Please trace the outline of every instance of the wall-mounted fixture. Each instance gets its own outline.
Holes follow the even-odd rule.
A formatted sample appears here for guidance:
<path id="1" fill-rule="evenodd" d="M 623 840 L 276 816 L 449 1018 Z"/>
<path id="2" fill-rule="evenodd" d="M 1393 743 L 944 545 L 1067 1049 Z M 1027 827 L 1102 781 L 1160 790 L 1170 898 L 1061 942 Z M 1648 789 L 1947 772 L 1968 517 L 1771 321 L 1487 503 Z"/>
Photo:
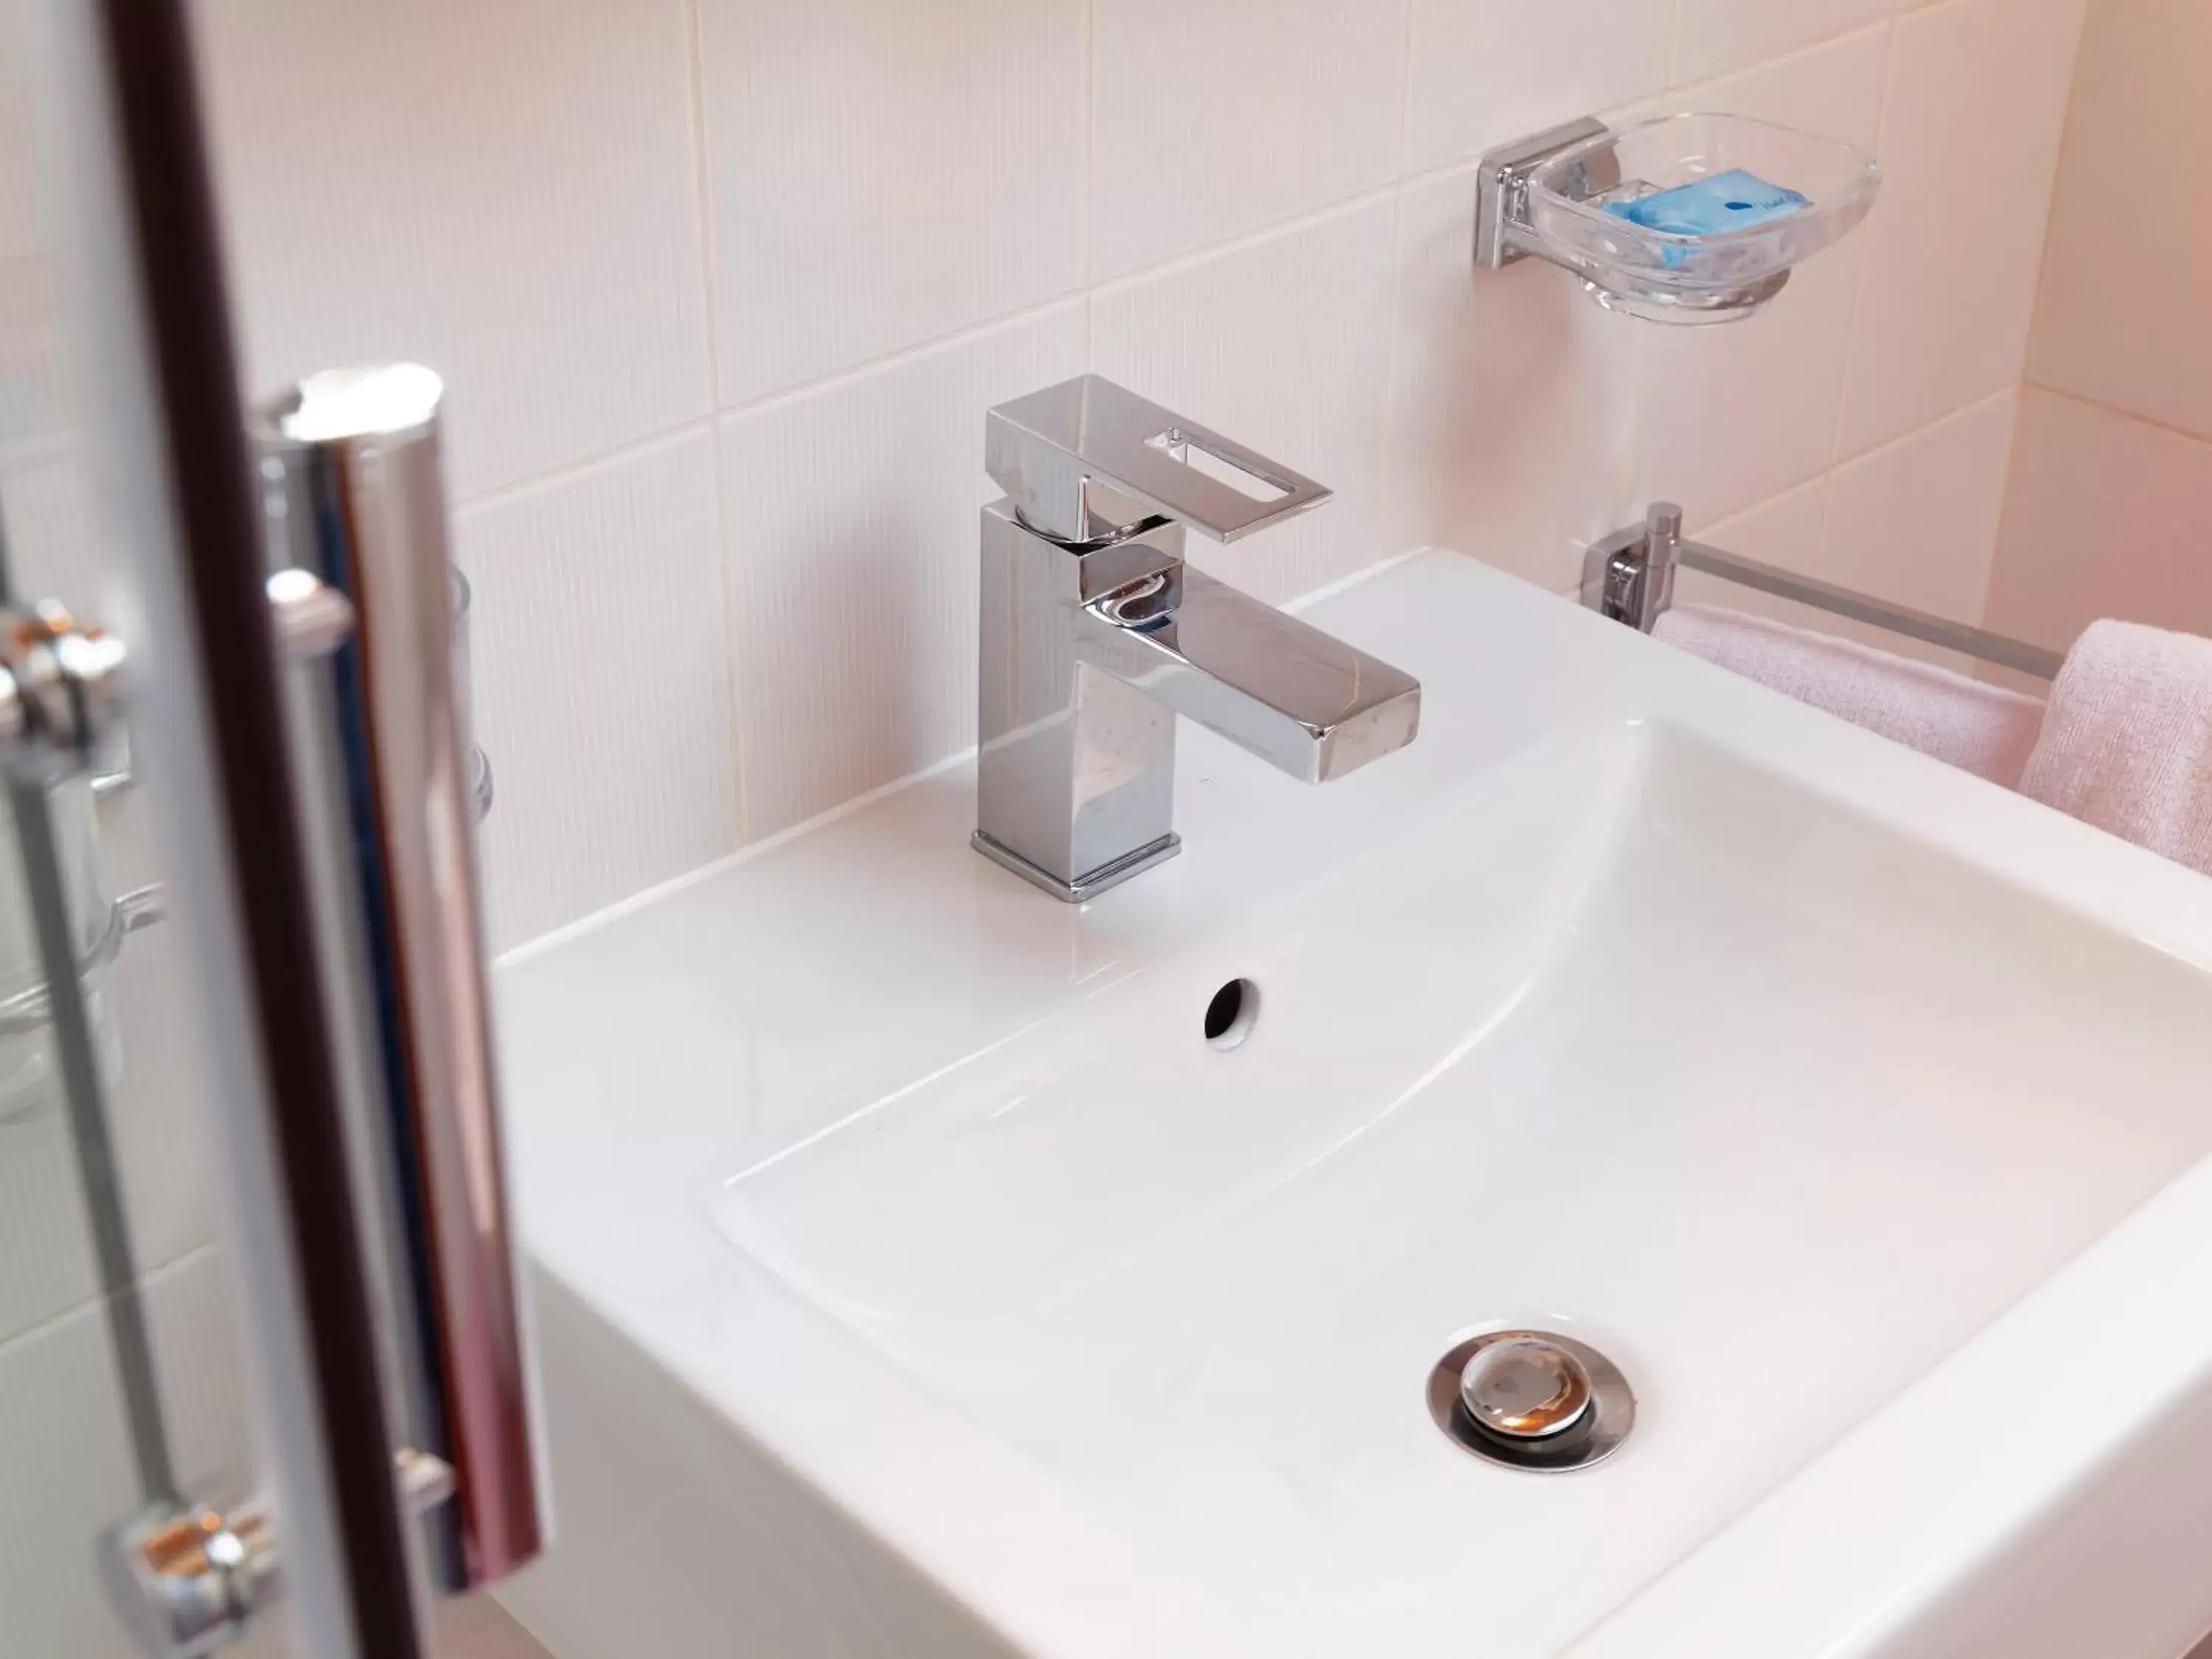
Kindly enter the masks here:
<path id="1" fill-rule="evenodd" d="M 1582 598 L 1586 607 L 1649 634 L 1673 603 L 1676 572 L 1688 569 L 2048 681 L 2055 678 L 2064 659 L 2061 654 L 2032 644 L 1887 601 L 1682 538 L 1682 508 L 1668 501 L 1650 503 L 1644 524 L 1617 531 L 1586 550 Z"/>
<path id="2" fill-rule="evenodd" d="M 1747 118 L 1711 114 L 1680 114 L 1637 121 L 1618 130 L 1587 118 L 1486 152 L 1480 167 L 1474 249 L 1476 268 L 1494 270 L 1533 255 L 1572 271 L 1600 305 L 1649 320 L 1691 325 L 1731 321 L 1752 315 L 1783 289 L 1792 268 L 1842 239 L 1867 215 L 1879 190 L 1881 173 L 1875 158 L 1856 145 Z"/>

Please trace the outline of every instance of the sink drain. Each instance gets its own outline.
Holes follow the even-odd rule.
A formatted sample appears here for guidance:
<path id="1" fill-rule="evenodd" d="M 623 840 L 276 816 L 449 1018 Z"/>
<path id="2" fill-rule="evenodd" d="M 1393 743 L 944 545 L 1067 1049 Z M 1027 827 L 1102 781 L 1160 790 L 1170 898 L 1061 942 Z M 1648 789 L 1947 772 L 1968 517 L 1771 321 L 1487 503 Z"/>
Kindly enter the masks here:
<path id="1" fill-rule="evenodd" d="M 1587 1467 L 1616 1450 L 1633 1425 L 1636 1402 L 1623 1375 L 1605 1356 L 1586 1344 L 1553 1333 L 1510 1328 L 1486 1333 L 1457 1343 L 1432 1368 L 1426 1388 L 1430 1412 L 1440 1428 L 1460 1447 L 1484 1458 L 1516 1468 L 1550 1471 Z"/>

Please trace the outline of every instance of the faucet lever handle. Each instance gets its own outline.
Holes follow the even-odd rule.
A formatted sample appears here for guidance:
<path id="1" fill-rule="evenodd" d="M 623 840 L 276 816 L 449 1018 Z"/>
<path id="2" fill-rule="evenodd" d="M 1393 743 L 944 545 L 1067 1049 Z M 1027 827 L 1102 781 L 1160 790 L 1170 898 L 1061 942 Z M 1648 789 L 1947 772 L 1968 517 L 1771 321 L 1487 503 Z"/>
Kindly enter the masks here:
<path id="1" fill-rule="evenodd" d="M 1099 376 L 1085 374 L 989 410 L 986 422 L 986 467 L 1030 529 L 1060 542 L 1086 543 L 1120 537 L 1157 514 L 1173 517 L 1218 541 L 1231 542 L 1322 503 L 1333 494 L 1328 488 Z"/>

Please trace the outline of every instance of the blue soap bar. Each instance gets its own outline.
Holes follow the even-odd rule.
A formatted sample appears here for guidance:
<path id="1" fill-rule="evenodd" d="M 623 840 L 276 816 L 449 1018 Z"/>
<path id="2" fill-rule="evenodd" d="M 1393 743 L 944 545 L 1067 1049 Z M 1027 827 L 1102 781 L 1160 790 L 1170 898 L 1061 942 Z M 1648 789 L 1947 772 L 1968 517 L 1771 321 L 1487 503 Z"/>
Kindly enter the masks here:
<path id="1" fill-rule="evenodd" d="M 1769 183 L 1742 169 L 1733 169 L 1633 200 L 1607 204 L 1604 211 L 1655 231 L 1680 235 L 1704 235 L 1735 230 L 1788 216 L 1809 205 L 1808 198 L 1797 191 Z"/>

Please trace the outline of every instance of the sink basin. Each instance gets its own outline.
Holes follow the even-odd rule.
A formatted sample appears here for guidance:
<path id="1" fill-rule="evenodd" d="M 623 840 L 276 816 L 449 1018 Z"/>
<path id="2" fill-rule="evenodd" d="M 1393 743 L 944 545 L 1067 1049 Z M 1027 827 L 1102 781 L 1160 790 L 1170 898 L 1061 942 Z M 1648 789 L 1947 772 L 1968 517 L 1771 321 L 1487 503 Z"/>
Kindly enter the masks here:
<path id="1" fill-rule="evenodd" d="M 1303 1632 L 1302 1652 L 1459 1655 L 1474 1623 L 1498 1656 L 1551 1654 L 2033 1286 L 2212 1144 L 2212 981 L 1667 726 L 1624 727 L 1531 756 L 1246 928 L 1146 968 L 933 1083 L 733 1179 L 716 1215 L 731 1241 L 1144 1536 L 1165 1561 Z M 1601 1476 L 1553 1482 L 1473 1467 L 1443 1444 L 1419 1398 L 1428 1365 L 1472 1326 L 1529 1323 L 1581 1335 L 1623 1365 L 1643 1401 L 1634 1442 Z M 1261 1016 L 1237 1049 L 1210 1048 L 1201 1019 L 1212 991 L 1236 976 L 1260 988 Z"/>
<path id="2" fill-rule="evenodd" d="M 960 848 L 967 779 L 957 770 L 512 967 L 502 978 L 526 1225 L 542 1267 L 560 1498 L 584 1523 L 511 1601 L 562 1659 L 654 1650 L 845 1654 L 1587 1656 L 2173 1656 L 2211 1621 L 2212 1335 L 2154 1312 L 2191 1274 L 2211 1280 L 2212 884 L 1452 557 L 1437 555 L 1332 599 L 1326 625 L 1421 675 L 1430 708 L 1421 744 L 1337 788 L 1301 793 L 1201 739 L 1185 759 L 1185 860 L 1075 914 L 1046 903 Z M 1637 1393 L 1635 1432 L 1607 1463 L 1568 1474 L 1510 1470 L 1469 1458 L 1428 1417 L 1426 1373 L 1462 1336 L 1513 1324 L 1563 1332 L 1607 1354 Z M 1209 1000 L 1247 981 L 1248 1022 L 1209 1039 Z M 2052 1616 L 2053 1558 L 2083 1582 Z"/>

